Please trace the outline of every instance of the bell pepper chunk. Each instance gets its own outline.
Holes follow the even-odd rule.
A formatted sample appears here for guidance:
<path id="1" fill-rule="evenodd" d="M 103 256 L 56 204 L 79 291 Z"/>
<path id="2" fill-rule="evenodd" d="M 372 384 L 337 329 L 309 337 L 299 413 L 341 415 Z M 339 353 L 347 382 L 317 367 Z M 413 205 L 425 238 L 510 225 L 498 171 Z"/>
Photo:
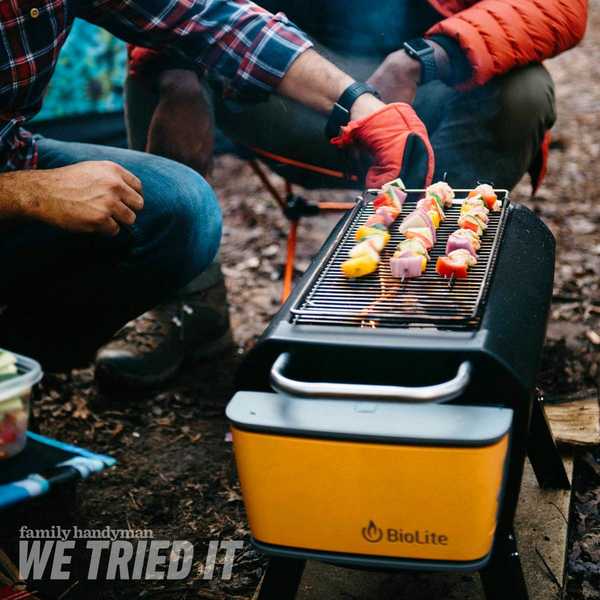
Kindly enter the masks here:
<path id="1" fill-rule="evenodd" d="M 398 211 L 401 211 L 402 207 L 403 199 L 401 200 L 397 197 L 395 193 L 390 190 L 387 190 L 383 192 L 373 200 L 373 205 L 376 209 L 382 206 L 388 206 L 393 208 Z"/>
<path id="2" fill-rule="evenodd" d="M 497 196 L 492 186 L 488 184 L 479 184 L 475 189 L 470 191 L 468 195 L 469 198 L 473 197 L 480 196 L 488 209 L 492 211 L 496 211 L 500 209 L 500 205 L 498 201 Z"/>
<path id="3" fill-rule="evenodd" d="M 436 266 L 436 271 L 441 277 L 449 278 L 453 275 L 457 278 L 466 278 L 468 274 L 468 265 L 463 261 L 455 261 L 448 257 L 444 256 L 437 259 Z"/>
<path id="4" fill-rule="evenodd" d="M 478 236 L 480 236 L 484 233 L 480 223 L 476 218 L 469 215 L 464 215 L 460 217 L 458 223 L 460 228 L 472 231 Z"/>
<path id="5" fill-rule="evenodd" d="M 378 268 L 379 260 L 371 256 L 367 254 L 354 258 L 348 259 L 341 264 L 341 268 L 344 275 L 349 278 L 356 278 L 364 276 L 374 272 Z"/>
<path id="6" fill-rule="evenodd" d="M 355 236 L 356 241 L 360 241 L 366 238 L 371 236 L 378 235 L 382 237 L 384 241 L 384 245 L 386 245 L 390 239 L 390 235 L 386 228 L 380 229 L 376 227 L 368 227 L 364 225 L 357 229 Z"/>

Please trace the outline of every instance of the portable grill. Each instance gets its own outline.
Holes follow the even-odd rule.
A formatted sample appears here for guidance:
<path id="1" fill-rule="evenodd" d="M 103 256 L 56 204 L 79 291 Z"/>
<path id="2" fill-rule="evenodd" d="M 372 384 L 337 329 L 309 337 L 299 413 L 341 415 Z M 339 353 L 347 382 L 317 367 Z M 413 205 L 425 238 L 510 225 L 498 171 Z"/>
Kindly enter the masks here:
<path id="1" fill-rule="evenodd" d="M 447 281 L 435 274 L 435 261 L 444 251 L 448 235 L 456 228 L 462 200 L 457 198 L 440 227 L 427 269 L 421 277 L 403 281 L 392 278 L 387 264 L 399 238 L 397 225 L 392 226 L 392 239 L 383 253 L 378 272 L 357 280 L 344 279 L 339 268 L 354 243 L 354 234 L 374 210 L 366 193 L 339 223 L 288 300 L 244 362 L 238 374 L 238 391 L 228 407 L 241 486 L 255 545 L 273 557 L 258 597 L 282 600 L 295 597 L 305 559 L 316 559 L 357 568 L 480 571 L 488 600 L 527 599 L 513 525 L 525 457 L 528 453 L 540 485 L 567 488 L 570 483 L 548 426 L 535 385 L 551 299 L 554 267 L 554 240 L 545 225 L 526 208 L 510 203 L 507 191 L 496 190 L 503 207 L 492 215 L 474 266 L 465 280 Z M 424 190 L 411 190 L 399 219 L 411 211 Z"/>

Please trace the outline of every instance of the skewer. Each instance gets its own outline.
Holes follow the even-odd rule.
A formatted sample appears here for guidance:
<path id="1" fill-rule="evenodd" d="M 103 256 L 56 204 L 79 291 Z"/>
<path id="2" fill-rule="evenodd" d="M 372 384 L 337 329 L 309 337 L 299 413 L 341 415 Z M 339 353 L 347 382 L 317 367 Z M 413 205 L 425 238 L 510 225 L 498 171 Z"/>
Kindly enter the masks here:
<path id="1" fill-rule="evenodd" d="M 448 286 L 448 288 L 451 290 L 453 288 L 456 278 L 454 273 L 453 272 L 449 279 Z"/>
<path id="2" fill-rule="evenodd" d="M 374 200 L 368 217 L 355 232 L 355 237 L 357 244 L 350 249 L 348 259 L 342 262 L 340 266 L 343 273 L 347 278 L 358 278 L 366 276 L 378 269 L 382 258 L 382 252 L 391 238 L 390 227 L 402 211 L 402 205 L 406 197 L 401 180 L 397 179 L 388 183 L 383 186 L 384 191 Z M 363 193 L 363 207 L 367 201 L 367 197 L 374 191 L 370 188 Z"/>

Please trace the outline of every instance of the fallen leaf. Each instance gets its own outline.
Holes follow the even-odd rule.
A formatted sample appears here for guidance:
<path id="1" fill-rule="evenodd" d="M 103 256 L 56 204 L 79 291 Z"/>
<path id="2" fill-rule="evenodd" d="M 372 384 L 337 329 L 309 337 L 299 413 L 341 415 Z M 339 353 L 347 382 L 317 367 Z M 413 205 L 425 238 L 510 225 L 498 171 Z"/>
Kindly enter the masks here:
<path id="1" fill-rule="evenodd" d="M 75 407 L 73 414 L 74 418 L 85 420 L 90 416 L 90 412 L 87 403 L 86 399 L 83 397 L 75 396 L 72 401 Z"/>
<path id="2" fill-rule="evenodd" d="M 595 345 L 600 345 L 600 335 L 594 331 L 593 330 L 589 330 L 586 332 L 586 336 L 591 343 Z"/>
<path id="3" fill-rule="evenodd" d="M 123 431 L 124 427 L 122 423 L 117 423 L 112 430 L 111 429 L 109 433 L 113 436 L 111 437 L 115 437 L 118 435 Z"/>

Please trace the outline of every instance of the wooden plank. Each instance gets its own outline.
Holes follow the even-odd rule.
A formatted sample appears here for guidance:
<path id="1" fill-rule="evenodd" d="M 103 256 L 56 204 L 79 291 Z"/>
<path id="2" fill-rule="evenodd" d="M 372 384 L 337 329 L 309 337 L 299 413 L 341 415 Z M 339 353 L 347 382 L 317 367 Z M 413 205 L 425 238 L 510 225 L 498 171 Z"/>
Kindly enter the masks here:
<path id="1" fill-rule="evenodd" d="M 596 445 L 600 444 L 600 405 L 597 392 L 588 398 L 562 403 L 545 403 L 545 410 L 557 443 L 578 446 Z"/>

